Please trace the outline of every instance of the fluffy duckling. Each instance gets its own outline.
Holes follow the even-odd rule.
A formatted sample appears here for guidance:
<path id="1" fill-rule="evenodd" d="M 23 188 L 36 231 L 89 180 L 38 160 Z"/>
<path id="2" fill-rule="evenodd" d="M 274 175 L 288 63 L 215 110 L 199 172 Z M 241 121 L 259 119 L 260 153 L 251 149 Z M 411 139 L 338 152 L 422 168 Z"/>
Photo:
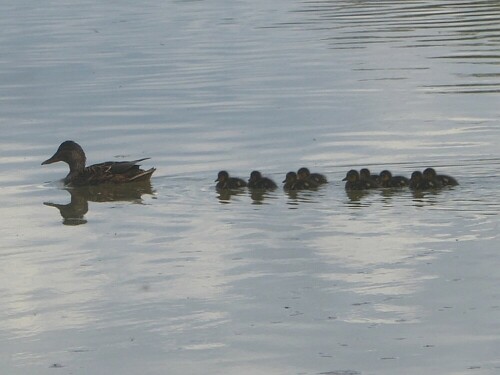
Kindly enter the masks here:
<path id="1" fill-rule="evenodd" d="M 423 174 L 424 178 L 429 180 L 432 181 L 437 181 L 443 186 L 455 186 L 459 185 L 457 180 L 451 176 L 439 174 L 439 176 L 433 168 L 426 168 L 423 172 Z"/>
<path id="2" fill-rule="evenodd" d="M 359 172 L 357 170 L 351 169 L 353 170 L 348 171 L 345 178 L 341 181 L 346 181 L 345 185 L 345 189 L 348 190 L 362 190 L 370 188 L 370 184 L 365 181 L 361 181 L 360 178 Z"/>
<path id="3" fill-rule="evenodd" d="M 247 184 L 243 179 L 235 177 L 230 177 L 227 171 L 219 171 L 217 179 L 214 181 L 217 182 L 216 187 L 216 189 L 220 190 L 227 189 L 235 189 L 247 186 Z"/>
<path id="4" fill-rule="evenodd" d="M 403 176 L 392 176 L 391 172 L 387 170 L 382 170 L 384 171 L 380 172 L 379 179 L 380 186 L 385 188 L 389 188 L 404 187 L 409 185 L 410 180 L 407 178 Z"/>
<path id="5" fill-rule="evenodd" d="M 311 180 L 304 180 L 298 179 L 298 177 L 296 173 L 292 171 L 286 174 L 286 179 L 282 182 L 284 183 L 283 188 L 286 190 L 297 190 L 310 189 L 314 189 L 318 187 L 318 184 Z"/>
<path id="6" fill-rule="evenodd" d="M 422 172 L 418 171 L 414 171 L 411 176 L 409 184 L 409 187 L 414 190 L 425 190 L 434 189 L 442 187 L 442 185 L 436 180 L 431 180 L 424 178 Z"/>
<path id="7" fill-rule="evenodd" d="M 322 174 L 318 173 L 310 173 L 309 169 L 305 167 L 302 167 L 297 171 L 297 175 L 299 180 L 309 180 L 317 184 L 317 185 L 324 184 L 328 182 L 327 178 Z"/>
<path id="8" fill-rule="evenodd" d="M 379 181 L 378 183 L 379 176 L 375 174 L 371 174 L 370 170 L 367 168 L 362 168 L 359 173 L 359 180 L 367 184 L 368 188 L 374 188 L 379 187 Z"/>
<path id="9" fill-rule="evenodd" d="M 260 189 L 269 189 L 269 190 L 277 188 L 277 186 L 275 182 L 269 178 L 265 177 L 263 177 L 260 171 L 255 170 L 251 172 L 250 177 L 248 181 L 248 186 L 249 188 Z"/>

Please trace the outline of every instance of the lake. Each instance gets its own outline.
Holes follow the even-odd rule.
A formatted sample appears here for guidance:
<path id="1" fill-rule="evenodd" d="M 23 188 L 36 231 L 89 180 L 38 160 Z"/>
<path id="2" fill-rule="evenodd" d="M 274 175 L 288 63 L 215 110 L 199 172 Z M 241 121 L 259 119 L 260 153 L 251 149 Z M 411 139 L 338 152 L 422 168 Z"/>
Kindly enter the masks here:
<path id="1" fill-rule="evenodd" d="M 500 156 L 500 5 L 494 1 L 222 1 L 50 1 L 42 3 L 27 0 L 15 2 L 0 1 L 0 127 L 1 200 L 0 253 L 0 363 L 2 374 L 319 374 L 323 375 L 448 374 L 500 374 L 499 212 Z M 141 163 L 144 168 L 157 167 L 150 184 L 81 189 L 65 189 L 60 180 L 69 172 L 65 163 L 40 166 L 68 138 L 81 144 L 90 163 L 152 158 Z M 388 170 L 406 176 L 430 166 L 457 178 L 461 185 L 432 191 L 374 189 L 360 194 L 347 194 L 342 180 L 349 169 Z M 222 168 L 246 180 L 255 168 L 278 183 L 279 189 L 259 194 L 243 189 L 235 194 L 217 193 L 214 181 Z M 304 166 L 326 175 L 330 182 L 316 190 L 288 193 L 280 187 L 286 173 Z"/>

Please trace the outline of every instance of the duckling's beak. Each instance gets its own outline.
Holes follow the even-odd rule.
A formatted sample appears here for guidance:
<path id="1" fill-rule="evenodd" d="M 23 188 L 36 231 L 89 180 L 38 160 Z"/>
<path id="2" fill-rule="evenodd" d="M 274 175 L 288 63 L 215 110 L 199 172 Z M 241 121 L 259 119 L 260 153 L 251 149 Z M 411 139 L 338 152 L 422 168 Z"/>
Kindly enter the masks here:
<path id="1" fill-rule="evenodd" d="M 57 153 L 50 158 L 41 163 L 41 165 L 51 164 L 57 162 L 61 161 L 61 160 L 57 154 Z"/>
<path id="2" fill-rule="evenodd" d="M 284 183 L 287 181 L 287 180 L 286 179 L 281 182 Z"/>
<path id="3" fill-rule="evenodd" d="M 341 180 L 343 181 L 347 181 L 347 176 L 343 179 Z"/>
<path id="4" fill-rule="evenodd" d="M 213 182 L 219 182 L 219 178 L 218 178 Z M 44 161 L 44 163 L 45 163 L 45 162 Z"/>

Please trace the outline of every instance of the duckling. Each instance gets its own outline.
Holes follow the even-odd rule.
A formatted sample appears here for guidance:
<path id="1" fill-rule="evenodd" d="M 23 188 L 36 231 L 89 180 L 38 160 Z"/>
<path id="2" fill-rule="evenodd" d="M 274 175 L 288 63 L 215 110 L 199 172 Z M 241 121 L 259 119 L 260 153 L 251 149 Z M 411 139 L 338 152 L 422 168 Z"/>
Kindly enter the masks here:
<path id="1" fill-rule="evenodd" d="M 286 177 L 284 181 L 282 181 L 284 184 L 283 188 L 286 190 L 297 190 L 310 189 L 314 189 L 318 187 L 317 183 L 311 180 L 299 180 L 297 175 L 295 172 L 291 171 L 286 174 Z"/>
<path id="2" fill-rule="evenodd" d="M 223 170 L 218 173 L 218 178 L 214 181 L 217 182 L 216 187 L 216 189 L 220 190 L 227 189 L 235 189 L 248 186 L 247 185 L 247 184 L 243 179 L 235 177 L 230 177 L 228 173 L 228 172 Z"/>
<path id="3" fill-rule="evenodd" d="M 309 169 L 305 167 L 301 167 L 297 172 L 298 180 L 310 180 L 314 182 L 318 185 L 328 183 L 328 181 L 326 177 L 322 174 L 318 173 L 310 173 Z"/>
<path id="4" fill-rule="evenodd" d="M 85 166 L 86 160 L 85 154 L 81 146 L 73 141 L 69 140 L 62 143 L 52 157 L 42 162 L 42 165 L 50 164 L 61 161 L 67 163 L 70 169 L 69 173 L 63 180 L 65 185 L 74 186 L 95 185 L 103 183 L 125 183 L 135 181 L 142 181 L 149 180 L 156 169 L 152 168 L 148 170 L 144 170 L 140 169 L 138 163 L 150 158 L 144 158 L 131 161 L 109 162 Z"/>
<path id="5" fill-rule="evenodd" d="M 255 170 L 251 172 L 250 177 L 248 181 L 248 187 L 250 188 L 261 189 L 269 189 L 269 190 L 277 188 L 277 187 L 276 183 L 269 178 L 265 177 L 263 177 L 260 171 Z"/>
<path id="6" fill-rule="evenodd" d="M 432 168 L 427 168 L 423 171 L 423 175 L 426 179 L 438 181 L 443 186 L 455 186 L 459 185 L 458 181 L 454 178 L 450 176 L 446 175 L 438 175 L 434 169 Z"/>
<path id="7" fill-rule="evenodd" d="M 408 186 L 410 180 L 407 178 L 403 176 L 392 176 L 391 172 L 387 170 L 383 170 L 380 174 L 379 176 L 380 186 L 386 188 L 391 188 Z"/>
<path id="8" fill-rule="evenodd" d="M 409 187 L 414 190 L 425 190 L 434 189 L 442 187 L 442 185 L 436 180 L 432 180 L 426 179 L 420 171 L 414 171 L 411 176 L 409 183 Z"/>
<path id="9" fill-rule="evenodd" d="M 368 168 L 364 168 L 360 170 L 359 174 L 359 178 L 362 182 L 366 183 L 368 188 L 375 188 L 379 187 L 379 181 L 378 183 L 379 176 L 375 174 L 371 174 L 370 170 Z"/>
<path id="10" fill-rule="evenodd" d="M 353 170 L 348 171 L 345 178 L 341 181 L 346 181 L 345 185 L 345 189 L 348 190 L 362 190 L 367 189 L 371 187 L 370 184 L 365 181 L 361 181 L 360 178 L 359 174 L 357 170 L 351 169 Z"/>

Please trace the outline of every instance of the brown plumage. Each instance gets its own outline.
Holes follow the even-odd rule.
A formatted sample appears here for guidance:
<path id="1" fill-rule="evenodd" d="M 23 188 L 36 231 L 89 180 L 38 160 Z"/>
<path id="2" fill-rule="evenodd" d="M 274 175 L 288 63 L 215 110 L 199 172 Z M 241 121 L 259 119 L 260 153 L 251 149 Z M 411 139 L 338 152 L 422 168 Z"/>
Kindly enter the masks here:
<path id="1" fill-rule="evenodd" d="M 85 167 L 86 157 L 84 152 L 80 145 L 72 141 L 65 141 L 59 147 L 55 154 L 50 158 L 44 161 L 42 165 L 55 163 L 61 161 L 65 162 L 69 165 L 70 171 L 63 181 L 65 185 L 75 186 L 94 185 L 104 183 L 125 183 L 135 181 L 140 181 L 149 180 L 156 169 L 154 168 L 147 170 L 140 169 L 138 163 L 150 158 L 144 158 L 131 161 L 111 162 L 106 162 Z"/>

